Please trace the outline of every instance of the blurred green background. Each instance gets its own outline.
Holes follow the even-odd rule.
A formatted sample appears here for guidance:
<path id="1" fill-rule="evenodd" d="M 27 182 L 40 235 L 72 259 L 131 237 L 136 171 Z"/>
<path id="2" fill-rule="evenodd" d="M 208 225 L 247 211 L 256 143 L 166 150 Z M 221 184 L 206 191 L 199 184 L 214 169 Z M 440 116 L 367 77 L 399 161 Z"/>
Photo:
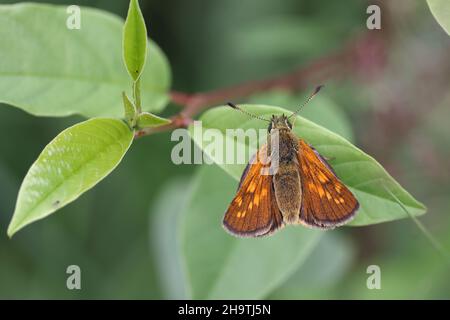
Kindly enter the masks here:
<path id="1" fill-rule="evenodd" d="M 184 204 L 190 201 L 191 184 L 201 166 L 171 164 L 170 154 L 173 144 L 169 132 L 137 140 L 117 170 L 81 198 L 50 217 L 22 230 L 11 240 L 6 237 L 6 229 L 12 215 L 19 186 L 29 167 L 45 145 L 61 130 L 79 121 L 81 117 L 57 118 L 38 118 L 6 105 L 0 105 L 0 298 L 140 298 L 156 299 L 189 297 L 184 279 L 180 272 L 183 268 L 176 237 Z M 450 249 L 450 137 L 450 38 L 435 21 L 424 1 L 382 1 L 382 30 L 377 32 L 383 47 L 372 55 L 355 56 L 355 67 L 343 76 L 329 79 L 322 99 L 332 111 L 310 117 L 342 129 L 354 143 L 373 156 L 410 192 L 428 207 L 428 213 L 420 219 L 437 239 Z M 354 0 L 344 2 L 283 0 L 171 1 L 154 0 L 140 2 L 150 35 L 165 53 L 172 67 L 173 89 L 184 92 L 199 92 L 284 73 L 340 50 L 360 35 L 366 33 L 366 9 L 369 2 Z M 301 265 L 262 298 L 304 299 L 313 298 L 402 298 L 450 298 L 450 279 L 448 266 L 410 219 L 364 227 L 341 228 L 327 233 Z M 303 95 L 277 91 L 260 94 L 236 102 L 272 103 L 292 109 L 303 101 Z M 129 1 L 45 1 L 50 3 L 88 5 L 125 16 Z M 80 265 L 82 272 L 82 290 L 69 291 L 66 287 L 66 267 L 72 264 Z M 366 268 L 373 264 L 380 266 L 382 273 L 382 290 L 368 290 Z M 170 104 L 163 114 L 170 115 L 179 111 L 177 106 Z M 312 88 L 319 83 L 305 83 L 305 87 Z"/>

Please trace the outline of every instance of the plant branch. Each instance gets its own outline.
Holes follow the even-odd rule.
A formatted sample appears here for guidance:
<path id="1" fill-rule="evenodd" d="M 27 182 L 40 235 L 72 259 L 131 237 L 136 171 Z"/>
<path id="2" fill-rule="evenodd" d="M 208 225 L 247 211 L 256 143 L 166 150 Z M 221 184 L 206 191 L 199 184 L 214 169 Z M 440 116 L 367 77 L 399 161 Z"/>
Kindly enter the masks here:
<path id="1" fill-rule="evenodd" d="M 384 49 L 384 40 L 379 33 L 367 32 L 349 43 L 340 51 L 313 61 L 306 66 L 302 66 L 290 72 L 267 79 L 252 81 L 236 85 L 207 92 L 196 93 L 192 94 L 174 91 L 170 94 L 171 102 L 183 106 L 183 110 L 178 114 L 171 118 L 172 123 L 159 127 L 142 129 L 136 133 L 136 138 L 156 133 L 175 129 L 188 126 L 192 122 L 192 118 L 205 109 L 218 104 L 223 104 L 230 100 L 240 99 L 256 93 L 274 89 L 282 89 L 290 91 L 297 91 L 302 89 L 308 85 L 317 85 L 330 78 L 335 77 L 342 77 L 351 72 L 358 71 L 359 64 L 367 63 L 361 58 L 367 55 L 368 49 L 370 54 L 380 55 L 380 48 Z"/>

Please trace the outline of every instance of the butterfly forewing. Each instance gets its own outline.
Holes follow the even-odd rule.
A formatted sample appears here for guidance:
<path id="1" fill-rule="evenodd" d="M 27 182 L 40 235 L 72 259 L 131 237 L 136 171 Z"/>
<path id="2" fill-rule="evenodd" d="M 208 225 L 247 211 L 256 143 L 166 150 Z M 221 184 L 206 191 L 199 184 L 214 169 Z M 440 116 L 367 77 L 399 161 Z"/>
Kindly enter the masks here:
<path id="1" fill-rule="evenodd" d="M 333 228 L 349 221 L 354 215 L 359 206 L 358 202 L 352 193 L 338 178 L 327 163 L 314 149 L 301 139 L 299 139 L 298 161 L 302 187 L 302 203 L 300 213 L 300 219 L 305 225 L 322 228 Z"/>
<path id="2" fill-rule="evenodd" d="M 267 235 L 271 233 L 282 226 L 282 216 L 276 204 L 272 183 L 272 176 L 263 174 L 263 170 L 268 168 L 267 153 L 267 145 L 263 145 L 258 152 L 256 159 L 252 160 L 248 165 L 241 180 L 237 194 L 231 203 L 225 214 L 223 222 L 224 227 L 232 234 L 243 237 L 251 237 Z"/>

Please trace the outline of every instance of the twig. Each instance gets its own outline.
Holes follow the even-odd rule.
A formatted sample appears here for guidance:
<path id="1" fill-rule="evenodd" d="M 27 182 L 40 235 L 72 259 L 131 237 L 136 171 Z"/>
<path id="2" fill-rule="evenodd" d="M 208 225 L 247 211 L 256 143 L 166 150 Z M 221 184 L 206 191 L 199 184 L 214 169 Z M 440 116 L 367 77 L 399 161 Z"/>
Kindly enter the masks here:
<path id="1" fill-rule="evenodd" d="M 160 127 L 143 129 L 137 132 L 135 136 L 137 138 L 159 132 L 162 132 L 188 126 L 192 121 L 193 117 L 205 109 L 212 106 L 225 103 L 226 101 L 239 99 L 260 92 L 275 89 L 282 89 L 290 91 L 297 91 L 310 84 L 318 84 L 334 76 L 344 76 L 346 72 L 352 72 L 357 70 L 360 56 L 366 53 L 368 42 L 373 48 L 373 43 L 380 43 L 382 40 L 378 34 L 367 32 L 362 36 L 351 42 L 339 52 L 321 58 L 307 65 L 285 74 L 262 80 L 253 81 L 207 92 L 190 94 L 176 91 L 172 91 L 170 95 L 172 102 L 184 107 L 180 113 L 171 118 L 172 123 Z"/>

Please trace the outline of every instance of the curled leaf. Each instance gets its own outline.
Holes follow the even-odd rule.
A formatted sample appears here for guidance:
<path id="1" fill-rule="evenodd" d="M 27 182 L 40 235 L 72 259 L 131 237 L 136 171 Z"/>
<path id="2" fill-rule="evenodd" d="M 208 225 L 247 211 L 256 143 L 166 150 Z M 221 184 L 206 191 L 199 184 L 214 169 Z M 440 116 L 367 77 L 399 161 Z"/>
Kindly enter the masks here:
<path id="1" fill-rule="evenodd" d="M 134 119 L 136 115 L 136 107 L 126 94 L 125 92 L 122 92 L 122 94 L 124 109 L 125 118 L 130 126 L 133 127 L 134 125 Z"/>

